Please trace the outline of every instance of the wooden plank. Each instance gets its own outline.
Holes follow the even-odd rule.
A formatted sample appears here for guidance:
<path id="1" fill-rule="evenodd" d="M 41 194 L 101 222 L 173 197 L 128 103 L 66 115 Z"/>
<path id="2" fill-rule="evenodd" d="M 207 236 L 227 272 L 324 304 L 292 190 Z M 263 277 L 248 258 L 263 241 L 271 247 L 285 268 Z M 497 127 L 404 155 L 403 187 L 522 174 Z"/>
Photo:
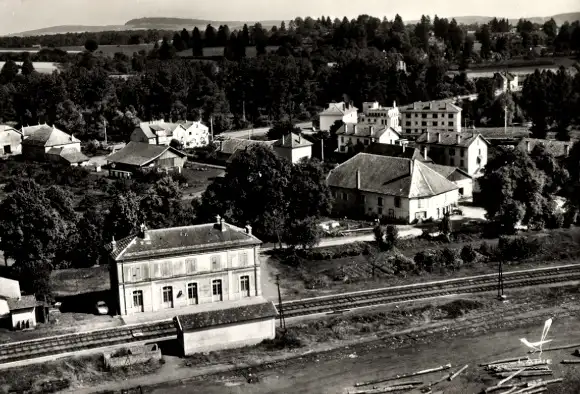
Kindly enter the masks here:
<path id="1" fill-rule="evenodd" d="M 449 377 L 449 381 L 451 381 L 468 368 L 468 365 L 466 365 L 459 370 L 450 376 Z"/>
<path id="2" fill-rule="evenodd" d="M 409 374 L 397 375 L 391 377 L 383 378 L 365 382 L 359 382 L 355 383 L 354 387 L 358 387 L 365 386 L 388 381 L 395 380 L 427 374 L 440 371 L 446 370 L 451 368 L 451 364 L 446 364 L 448 365 L 441 366 L 412 373 Z"/>

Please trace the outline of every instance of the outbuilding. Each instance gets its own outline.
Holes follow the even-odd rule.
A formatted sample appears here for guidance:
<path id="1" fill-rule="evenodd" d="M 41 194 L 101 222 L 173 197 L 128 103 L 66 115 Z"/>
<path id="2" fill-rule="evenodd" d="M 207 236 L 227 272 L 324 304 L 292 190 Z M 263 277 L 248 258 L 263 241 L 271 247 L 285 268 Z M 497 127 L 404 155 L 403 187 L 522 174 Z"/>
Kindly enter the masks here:
<path id="1" fill-rule="evenodd" d="M 178 333 L 178 340 L 183 350 L 184 355 L 188 356 L 196 353 L 213 351 L 255 345 L 266 339 L 275 339 L 275 321 L 278 311 L 272 302 L 260 297 L 249 301 L 244 301 L 226 308 L 210 309 L 186 315 L 180 315 L 174 318 Z"/>

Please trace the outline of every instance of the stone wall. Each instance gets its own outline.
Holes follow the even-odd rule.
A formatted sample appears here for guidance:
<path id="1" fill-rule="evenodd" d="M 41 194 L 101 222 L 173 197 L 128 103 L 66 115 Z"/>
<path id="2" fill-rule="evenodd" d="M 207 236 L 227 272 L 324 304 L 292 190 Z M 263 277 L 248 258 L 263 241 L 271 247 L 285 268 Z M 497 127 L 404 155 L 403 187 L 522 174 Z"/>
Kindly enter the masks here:
<path id="1" fill-rule="evenodd" d="M 151 360 L 155 360 L 159 361 L 162 357 L 161 352 L 157 344 L 149 345 L 136 346 L 119 349 L 109 353 L 103 353 L 104 362 L 107 369 L 113 369 L 127 367 L 134 365 L 147 363 Z"/>

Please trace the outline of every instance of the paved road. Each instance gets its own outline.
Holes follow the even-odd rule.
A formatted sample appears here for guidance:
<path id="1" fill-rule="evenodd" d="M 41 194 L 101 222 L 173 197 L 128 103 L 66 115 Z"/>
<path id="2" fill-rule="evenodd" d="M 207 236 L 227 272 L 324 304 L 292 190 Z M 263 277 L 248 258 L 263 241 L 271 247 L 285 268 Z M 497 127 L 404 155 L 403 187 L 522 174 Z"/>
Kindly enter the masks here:
<path id="1" fill-rule="evenodd" d="M 323 238 L 317 246 L 318 247 L 324 247 L 333 246 L 357 242 L 374 241 L 374 234 L 365 233 L 365 234 L 349 236 L 332 238 Z M 417 228 L 412 228 L 406 229 L 399 230 L 399 237 L 404 238 L 421 236 L 422 230 Z M 266 244 L 261 249 L 262 251 L 266 251 L 274 249 L 273 244 Z M 284 248 L 287 246 L 283 244 Z"/>
<path id="2" fill-rule="evenodd" d="M 234 138 L 240 138 L 247 139 L 251 136 L 262 136 L 266 134 L 271 127 L 265 127 L 263 128 L 258 128 L 242 130 L 226 132 L 220 134 L 220 135 L 229 137 Z M 302 123 L 295 124 L 302 129 L 312 128 L 312 122 L 306 122 Z"/>

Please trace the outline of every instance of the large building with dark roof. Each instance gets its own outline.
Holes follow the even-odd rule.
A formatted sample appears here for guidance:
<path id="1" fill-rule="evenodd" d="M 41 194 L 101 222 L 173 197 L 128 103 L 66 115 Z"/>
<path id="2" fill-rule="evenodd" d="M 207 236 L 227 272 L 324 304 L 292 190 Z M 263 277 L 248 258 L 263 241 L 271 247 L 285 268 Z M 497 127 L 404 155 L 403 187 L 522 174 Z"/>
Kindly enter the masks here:
<path id="1" fill-rule="evenodd" d="M 178 311 L 184 308 L 215 303 L 219 304 L 219 308 L 227 308 L 228 302 L 261 296 L 259 250 L 261 241 L 253 235 L 249 226 L 243 229 L 225 222 L 218 217 L 215 223 L 190 226 L 149 230 L 143 225 L 139 233 L 110 243 L 105 247 L 109 257 L 112 290 L 116 295 L 117 303 L 116 308 L 121 315 L 132 315 L 163 311 Z"/>
<path id="2" fill-rule="evenodd" d="M 109 173 L 111 177 L 131 178 L 135 172 L 140 171 L 154 170 L 167 172 L 172 171 L 181 172 L 187 158 L 186 154 L 172 147 L 163 145 L 156 145 L 140 142 L 131 141 L 125 147 L 118 151 L 109 155 L 106 159 L 109 166 Z"/>
<path id="3" fill-rule="evenodd" d="M 42 161 L 46 161 L 75 166 L 85 164 L 90 160 L 81 151 L 81 141 L 73 136 L 60 130 L 55 127 L 44 124 L 35 126 L 23 127 L 21 131 L 23 139 L 21 151 L 24 157 L 31 160 Z"/>
<path id="4" fill-rule="evenodd" d="M 436 219 L 442 218 L 445 213 L 450 212 L 459 200 L 459 187 L 425 163 L 414 159 L 384 156 L 364 153 L 360 153 L 341 164 L 331 171 L 326 179 L 335 200 L 333 207 L 336 214 L 350 216 L 383 217 L 407 223 L 431 218 Z"/>

